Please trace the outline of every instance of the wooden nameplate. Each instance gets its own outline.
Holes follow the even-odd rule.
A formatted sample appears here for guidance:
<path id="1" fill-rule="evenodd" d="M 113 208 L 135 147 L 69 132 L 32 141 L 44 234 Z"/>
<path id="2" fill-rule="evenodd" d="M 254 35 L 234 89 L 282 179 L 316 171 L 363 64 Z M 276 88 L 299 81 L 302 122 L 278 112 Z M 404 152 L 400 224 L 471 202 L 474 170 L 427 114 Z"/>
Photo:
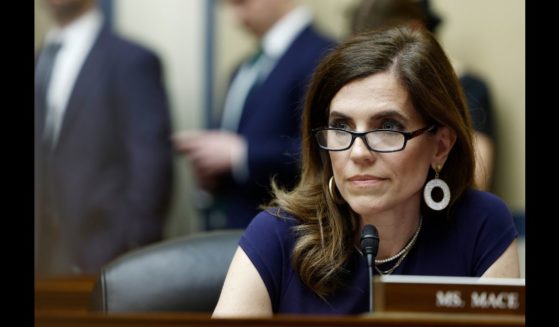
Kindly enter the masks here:
<path id="1" fill-rule="evenodd" d="M 396 311 L 417 312 L 442 312 L 525 315 L 525 279 L 498 278 L 456 277 L 426 276 L 386 275 L 386 276 L 374 276 L 373 286 L 374 312 L 392 312 Z"/>

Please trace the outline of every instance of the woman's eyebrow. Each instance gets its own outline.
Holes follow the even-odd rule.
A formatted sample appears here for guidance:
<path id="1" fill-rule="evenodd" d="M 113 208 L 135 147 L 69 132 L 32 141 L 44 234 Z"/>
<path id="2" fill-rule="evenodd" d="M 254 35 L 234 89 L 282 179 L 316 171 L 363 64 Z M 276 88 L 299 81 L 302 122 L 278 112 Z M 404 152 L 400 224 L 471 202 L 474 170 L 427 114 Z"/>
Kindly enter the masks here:
<path id="1" fill-rule="evenodd" d="M 405 123 L 409 121 L 410 119 L 406 116 L 402 114 L 400 110 L 387 109 L 389 110 L 385 110 L 378 112 L 377 112 L 368 119 L 372 120 L 376 120 L 390 118 L 396 118 L 401 120 Z M 329 117 L 329 119 L 340 119 L 338 118 L 347 119 L 352 119 L 351 117 L 345 114 L 338 111 L 331 111 Z"/>
<path id="2" fill-rule="evenodd" d="M 402 114 L 401 111 L 388 109 L 389 110 L 384 110 L 376 113 L 372 116 L 369 118 L 372 120 L 384 119 L 389 118 L 396 118 L 403 121 L 405 123 L 409 121 L 409 118 L 405 115 Z"/>
<path id="3" fill-rule="evenodd" d="M 351 118 L 347 115 L 337 111 L 331 111 L 328 118 L 330 119 L 335 118 L 339 118 L 347 119 Z"/>

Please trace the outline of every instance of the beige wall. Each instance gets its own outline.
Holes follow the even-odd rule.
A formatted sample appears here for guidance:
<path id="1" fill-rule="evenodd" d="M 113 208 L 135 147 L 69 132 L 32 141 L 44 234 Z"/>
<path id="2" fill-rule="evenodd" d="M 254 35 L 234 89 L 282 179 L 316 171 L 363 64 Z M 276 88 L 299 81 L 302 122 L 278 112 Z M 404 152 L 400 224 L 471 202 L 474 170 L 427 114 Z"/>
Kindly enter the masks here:
<path id="1" fill-rule="evenodd" d="M 515 210 L 525 208 L 525 136 L 524 132 L 525 94 L 524 50 L 525 46 L 524 0 L 434 0 L 434 8 L 446 19 L 439 32 L 441 41 L 451 56 L 461 61 L 472 70 L 485 76 L 493 93 L 499 142 L 498 163 L 496 170 L 495 192 L 500 196 Z M 165 81 L 170 99 L 174 130 L 202 127 L 204 79 L 203 72 L 203 41 L 207 36 L 204 30 L 204 0 L 114 0 L 115 6 L 114 13 L 115 27 L 119 32 L 152 48 L 162 57 L 165 67 Z M 255 42 L 235 24 L 221 1 L 217 1 L 218 7 L 216 21 L 216 61 L 215 71 L 216 91 L 215 104 L 220 105 L 230 72 L 238 62 L 254 48 Z M 193 193 L 194 185 L 190 171 L 182 158 L 176 158 L 177 170 L 173 208 L 166 231 L 168 237 L 192 232 L 198 229 Z M 357 0 L 297 0 L 310 6 L 316 13 L 318 27 L 326 33 L 338 38 L 345 34 L 347 7 Z M 39 44 L 49 20 L 35 0 L 35 45 Z"/>
<path id="2" fill-rule="evenodd" d="M 153 49 L 159 54 L 164 66 L 165 82 L 170 102 L 173 130 L 178 131 L 187 129 L 200 128 L 203 117 L 203 71 L 204 63 L 203 52 L 205 35 L 201 32 L 204 26 L 204 0 L 114 0 L 114 25 L 116 31 Z M 199 230 L 199 217 L 194 207 L 195 197 L 195 189 L 191 171 L 183 157 L 176 155 L 175 160 L 175 170 L 174 189 L 171 210 L 165 230 L 166 238 L 190 233 Z"/>
<path id="3" fill-rule="evenodd" d="M 46 12 L 42 3 L 43 1 L 38 0 L 34 0 L 34 23 L 35 21 L 34 32 L 35 36 L 34 41 L 34 46 L 35 52 L 40 46 L 43 38 L 46 31 L 52 22 L 49 16 Z"/>
<path id="4" fill-rule="evenodd" d="M 524 209 L 525 205 L 525 1 L 519 0 L 435 0 L 433 6 L 445 20 L 441 27 L 440 36 L 441 42 L 451 56 L 463 62 L 473 71 L 484 75 L 492 92 L 498 143 L 497 164 L 495 177 L 494 192 L 506 200 L 513 210 Z"/>

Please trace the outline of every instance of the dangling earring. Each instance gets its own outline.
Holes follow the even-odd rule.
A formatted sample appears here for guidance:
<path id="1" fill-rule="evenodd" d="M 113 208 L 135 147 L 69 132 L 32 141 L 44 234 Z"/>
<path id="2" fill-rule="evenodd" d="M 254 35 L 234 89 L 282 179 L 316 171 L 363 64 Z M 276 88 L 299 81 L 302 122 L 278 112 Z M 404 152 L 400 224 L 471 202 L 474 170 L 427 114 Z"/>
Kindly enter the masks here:
<path id="1" fill-rule="evenodd" d="M 337 202 L 334 193 L 335 192 L 333 188 L 333 176 L 331 176 L 330 180 L 329 178 L 328 189 L 330 197 L 335 204 Z"/>
<path id="2" fill-rule="evenodd" d="M 451 195 L 449 187 L 447 183 L 441 179 L 439 179 L 439 172 L 441 169 L 440 165 L 435 168 L 435 177 L 426 184 L 424 188 L 424 199 L 428 207 L 434 210 L 439 211 L 444 209 L 449 205 Z M 443 197 L 440 202 L 436 202 L 432 197 L 432 190 L 437 187 L 440 188 L 443 193 Z"/>

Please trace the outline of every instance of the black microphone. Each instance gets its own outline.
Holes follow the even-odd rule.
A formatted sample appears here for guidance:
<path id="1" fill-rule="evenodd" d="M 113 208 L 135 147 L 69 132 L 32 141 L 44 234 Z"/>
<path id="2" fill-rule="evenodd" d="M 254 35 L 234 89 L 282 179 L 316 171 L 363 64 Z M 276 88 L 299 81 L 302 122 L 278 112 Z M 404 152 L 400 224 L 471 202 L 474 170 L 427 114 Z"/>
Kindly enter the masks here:
<path id="1" fill-rule="evenodd" d="M 369 307 L 371 314 L 373 311 L 373 294 L 372 281 L 374 260 L 377 254 L 379 245 L 379 239 L 378 232 L 375 226 L 369 224 L 365 224 L 363 228 L 361 235 L 360 241 L 362 253 L 366 258 L 368 266 L 369 274 Z"/>
<path id="2" fill-rule="evenodd" d="M 361 248 L 363 255 L 366 257 L 369 268 L 373 266 L 373 263 L 378 251 L 379 241 L 378 232 L 375 226 L 368 224 L 366 224 L 363 228 L 360 241 L 361 243 Z"/>

